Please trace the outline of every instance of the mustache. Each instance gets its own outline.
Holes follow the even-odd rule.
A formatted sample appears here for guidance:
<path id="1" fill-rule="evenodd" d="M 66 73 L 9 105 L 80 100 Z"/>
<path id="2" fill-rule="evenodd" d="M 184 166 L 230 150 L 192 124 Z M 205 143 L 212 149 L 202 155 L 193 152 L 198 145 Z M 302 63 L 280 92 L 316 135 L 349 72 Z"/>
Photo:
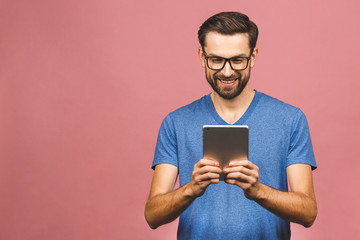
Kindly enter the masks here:
<path id="1" fill-rule="evenodd" d="M 240 78 L 240 74 L 234 74 L 230 76 L 225 76 L 221 74 L 216 74 L 215 73 L 214 78 L 219 78 L 223 80 L 229 80 L 233 79 Z"/>

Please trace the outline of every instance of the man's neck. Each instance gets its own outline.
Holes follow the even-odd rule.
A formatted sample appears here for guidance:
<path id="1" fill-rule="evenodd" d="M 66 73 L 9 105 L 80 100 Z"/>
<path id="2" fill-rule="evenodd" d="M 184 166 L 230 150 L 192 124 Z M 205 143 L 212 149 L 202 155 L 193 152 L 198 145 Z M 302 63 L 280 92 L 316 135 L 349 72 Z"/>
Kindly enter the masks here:
<path id="1" fill-rule="evenodd" d="M 250 105 L 255 95 L 255 91 L 249 88 L 248 84 L 239 96 L 229 100 L 225 99 L 220 96 L 215 92 L 212 92 L 211 95 L 212 102 L 216 111 L 223 120 L 229 124 L 233 124 L 239 120 L 246 111 Z"/>

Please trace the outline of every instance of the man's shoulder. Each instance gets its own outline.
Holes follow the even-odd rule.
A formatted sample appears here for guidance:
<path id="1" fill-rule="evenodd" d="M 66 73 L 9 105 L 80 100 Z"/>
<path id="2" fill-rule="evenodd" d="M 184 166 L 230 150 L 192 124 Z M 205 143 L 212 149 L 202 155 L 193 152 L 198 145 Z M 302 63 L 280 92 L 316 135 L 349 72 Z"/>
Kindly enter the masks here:
<path id="1" fill-rule="evenodd" d="M 260 104 L 259 104 L 262 109 L 266 109 L 275 113 L 277 112 L 280 113 L 286 113 L 293 114 L 297 112 L 301 111 L 299 108 L 276 98 L 271 96 L 264 93 L 259 93 L 261 96 L 260 100 Z"/>
<path id="2" fill-rule="evenodd" d="M 178 108 L 175 110 L 169 113 L 168 116 L 175 119 L 180 119 L 188 117 L 190 115 L 199 114 L 203 114 L 203 112 L 206 108 L 206 98 L 210 97 L 208 96 L 210 95 L 206 95 L 188 104 Z"/>

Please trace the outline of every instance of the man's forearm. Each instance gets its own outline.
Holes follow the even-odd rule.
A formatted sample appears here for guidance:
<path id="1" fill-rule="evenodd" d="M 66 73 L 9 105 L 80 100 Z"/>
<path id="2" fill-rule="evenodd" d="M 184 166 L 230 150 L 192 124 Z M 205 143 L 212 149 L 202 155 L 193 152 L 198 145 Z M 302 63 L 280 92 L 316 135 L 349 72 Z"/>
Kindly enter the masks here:
<path id="1" fill-rule="evenodd" d="M 302 193 L 292 192 L 285 192 L 277 190 L 263 184 L 260 184 L 261 192 L 260 196 L 253 200 L 268 210 L 280 217 L 286 220 L 293 222 L 298 223 L 306 227 L 310 227 L 313 223 L 317 215 L 317 205 L 315 199 Z"/>
<path id="2" fill-rule="evenodd" d="M 171 192 L 163 194 L 159 194 L 152 197 L 147 201 L 145 209 L 145 217 L 149 225 L 152 229 L 156 229 L 158 227 L 162 225 L 173 221 L 194 201 L 195 197 L 190 195 L 188 188 L 188 184 L 187 184 Z"/>

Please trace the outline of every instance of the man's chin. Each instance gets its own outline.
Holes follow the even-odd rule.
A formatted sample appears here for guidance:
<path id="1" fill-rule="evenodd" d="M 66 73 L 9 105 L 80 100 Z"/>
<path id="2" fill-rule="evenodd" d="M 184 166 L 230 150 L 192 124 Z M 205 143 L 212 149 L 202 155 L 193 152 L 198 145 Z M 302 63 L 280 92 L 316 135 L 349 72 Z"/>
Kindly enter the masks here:
<path id="1" fill-rule="evenodd" d="M 240 95 L 242 91 L 243 90 L 239 91 L 238 92 L 238 88 L 237 91 L 227 91 L 215 90 L 216 93 L 221 97 L 225 99 L 230 100 Z"/>

